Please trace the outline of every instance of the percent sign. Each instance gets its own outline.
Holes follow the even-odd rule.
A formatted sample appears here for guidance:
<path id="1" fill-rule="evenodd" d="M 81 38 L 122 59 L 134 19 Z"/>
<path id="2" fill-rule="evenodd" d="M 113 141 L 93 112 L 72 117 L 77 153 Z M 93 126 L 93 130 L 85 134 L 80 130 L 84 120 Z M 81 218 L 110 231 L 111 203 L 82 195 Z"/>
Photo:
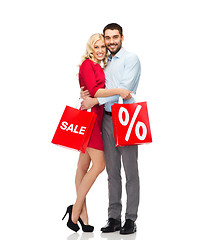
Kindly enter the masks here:
<path id="1" fill-rule="evenodd" d="M 147 133 L 147 129 L 145 124 L 142 122 L 138 121 L 135 128 L 135 133 L 138 139 L 143 141 L 146 137 Z M 138 105 L 135 110 L 134 114 L 129 125 L 128 130 L 125 137 L 125 140 L 128 141 L 134 124 L 139 113 L 142 107 L 141 105 Z M 129 114 L 127 109 L 123 107 L 121 107 L 118 114 L 119 116 L 119 120 L 122 125 L 125 126 L 129 123 Z M 141 136 L 139 130 L 141 126 L 143 130 L 143 134 Z M 124 112 L 125 114 L 125 120 L 123 120 L 122 115 Z"/>

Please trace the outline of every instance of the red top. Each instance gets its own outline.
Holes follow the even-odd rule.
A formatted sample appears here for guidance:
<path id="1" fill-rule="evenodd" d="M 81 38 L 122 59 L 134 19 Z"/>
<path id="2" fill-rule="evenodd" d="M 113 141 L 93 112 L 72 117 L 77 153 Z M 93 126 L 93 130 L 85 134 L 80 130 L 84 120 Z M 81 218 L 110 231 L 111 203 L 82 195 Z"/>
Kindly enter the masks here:
<path id="1" fill-rule="evenodd" d="M 79 71 L 79 79 L 80 87 L 85 86 L 84 90 L 88 90 L 92 98 L 94 96 L 98 89 L 103 88 L 105 88 L 105 76 L 104 72 L 102 68 L 98 63 L 94 63 L 94 62 L 88 59 L 86 59 L 81 65 Z M 97 114 L 97 118 L 90 138 L 88 146 L 89 147 L 104 151 L 103 143 L 101 134 L 101 130 L 103 115 L 104 107 L 103 105 L 99 106 L 97 103 L 91 110 L 91 111 L 96 113 Z"/>

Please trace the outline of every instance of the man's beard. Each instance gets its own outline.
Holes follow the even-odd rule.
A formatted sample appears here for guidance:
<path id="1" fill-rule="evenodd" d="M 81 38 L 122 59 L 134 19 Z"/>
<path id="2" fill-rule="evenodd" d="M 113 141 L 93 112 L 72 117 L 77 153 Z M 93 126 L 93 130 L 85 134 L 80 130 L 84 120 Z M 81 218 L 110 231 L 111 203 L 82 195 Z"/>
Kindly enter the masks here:
<path id="1" fill-rule="evenodd" d="M 110 51 L 112 55 L 116 55 L 119 50 L 121 49 L 122 45 L 122 41 L 118 44 L 109 44 L 107 47 L 109 51 Z M 113 46 L 117 46 L 115 50 L 113 51 L 111 51 L 109 47 L 113 45 Z"/>

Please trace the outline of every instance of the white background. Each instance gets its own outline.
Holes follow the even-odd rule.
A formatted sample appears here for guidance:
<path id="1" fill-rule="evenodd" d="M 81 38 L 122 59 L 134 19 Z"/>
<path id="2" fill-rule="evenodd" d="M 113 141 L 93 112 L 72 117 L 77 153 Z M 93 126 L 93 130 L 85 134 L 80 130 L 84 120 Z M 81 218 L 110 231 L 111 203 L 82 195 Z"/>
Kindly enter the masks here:
<path id="1" fill-rule="evenodd" d="M 1 82 L 0 93 L 1 114 L 0 121 L 1 160 L 0 173 L 1 194 L 0 201 L 0 239 L 49 239 L 53 240 L 114 239 L 144 240 L 173 239 L 214 239 L 214 174 L 213 125 L 214 119 L 213 108 L 214 52 L 213 9 L 211 0 L 180 0 L 106 1 L 58 1 L 54 0 L 20 1 L 3 0 L 0 4 L 0 77 Z M 147 101 L 153 138 L 153 143 L 139 146 L 139 164 L 141 191 L 141 198 L 137 223 L 138 232 L 131 236 L 121 236 L 117 233 L 102 235 L 99 229 L 106 224 L 108 197 L 106 171 L 100 175 L 87 197 L 90 223 L 96 225 L 94 234 L 72 233 L 61 220 L 67 206 L 75 201 L 74 178 L 78 156 L 77 152 L 55 146 L 51 141 L 65 105 L 74 105 L 79 95 L 79 89 L 77 75 L 79 63 L 89 36 L 96 32 L 102 32 L 103 27 L 110 22 L 118 22 L 124 29 L 124 48 L 139 55 L 142 66 L 142 74 L 137 94 L 137 101 Z M 126 200 L 124 193 L 123 204 Z"/>

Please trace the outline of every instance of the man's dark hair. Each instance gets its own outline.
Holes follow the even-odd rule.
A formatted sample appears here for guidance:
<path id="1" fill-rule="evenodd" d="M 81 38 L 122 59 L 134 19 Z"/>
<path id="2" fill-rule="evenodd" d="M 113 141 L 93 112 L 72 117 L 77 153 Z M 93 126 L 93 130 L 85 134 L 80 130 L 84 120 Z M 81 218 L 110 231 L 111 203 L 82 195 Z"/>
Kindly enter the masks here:
<path id="1" fill-rule="evenodd" d="M 123 34 L 123 30 L 121 26 L 119 24 L 115 23 L 111 23 L 107 25 L 106 25 L 104 29 L 103 28 L 103 33 L 105 36 L 105 32 L 107 29 L 114 30 L 118 30 L 122 38 Z"/>

